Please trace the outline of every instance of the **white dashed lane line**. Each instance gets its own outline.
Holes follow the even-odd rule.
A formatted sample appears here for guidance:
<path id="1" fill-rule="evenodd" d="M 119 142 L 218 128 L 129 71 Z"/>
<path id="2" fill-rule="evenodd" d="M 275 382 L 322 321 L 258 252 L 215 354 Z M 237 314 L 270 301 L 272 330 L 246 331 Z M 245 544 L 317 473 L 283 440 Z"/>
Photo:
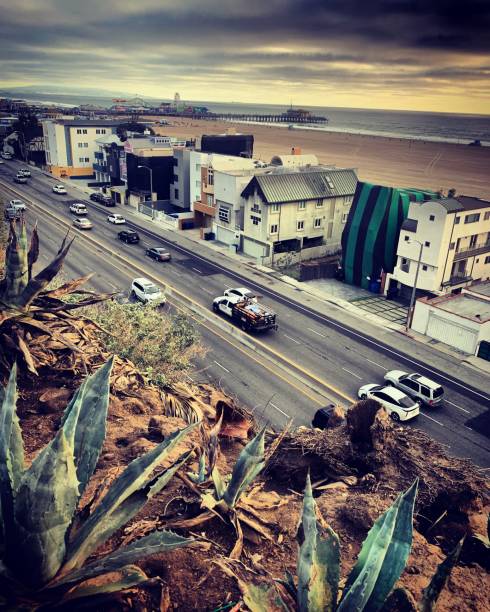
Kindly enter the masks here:
<path id="1" fill-rule="evenodd" d="M 419 413 L 419 414 L 431 420 L 436 423 L 442 427 L 444 427 L 444 424 L 439 421 L 438 421 L 432 417 L 422 412 Z"/>
<path id="2" fill-rule="evenodd" d="M 221 364 L 215 360 L 214 359 L 214 363 L 222 369 L 228 373 L 230 373 L 230 371 L 225 367 Z"/>
<path id="3" fill-rule="evenodd" d="M 371 360 L 366 358 L 366 361 L 384 370 L 386 369 L 386 367 Z"/>
<path id="4" fill-rule="evenodd" d="M 215 293 L 203 287 L 201 287 L 201 290 L 211 295 L 212 295 L 214 294 Z"/>
<path id="5" fill-rule="evenodd" d="M 349 370 L 345 368 L 343 368 L 341 369 L 348 373 L 360 380 L 362 380 L 362 377 Z"/>
<path id="6" fill-rule="evenodd" d="M 290 415 L 289 415 L 283 411 L 277 406 L 274 403 L 270 402 L 269 401 L 269 405 L 276 409 L 279 412 L 287 418 L 291 418 Z"/>
<path id="7" fill-rule="evenodd" d="M 193 269 L 196 273 L 201 274 L 202 274 L 201 270 L 198 269 L 194 267 L 192 267 L 192 271 Z"/>
<path id="8" fill-rule="evenodd" d="M 294 342 L 297 344 L 301 344 L 300 341 L 297 340 L 291 337 L 286 334 L 282 334 L 285 335 L 283 336 Z"/>
<path id="9" fill-rule="evenodd" d="M 326 337 L 325 335 L 311 328 L 307 328 L 308 330 L 317 335 L 324 338 Z"/>
<path id="10" fill-rule="evenodd" d="M 451 405 L 468 414 L 472 414 L 471 413 L 470 411 L 459 406 L 448 400 L 445 400 L 445 402 Z"/>

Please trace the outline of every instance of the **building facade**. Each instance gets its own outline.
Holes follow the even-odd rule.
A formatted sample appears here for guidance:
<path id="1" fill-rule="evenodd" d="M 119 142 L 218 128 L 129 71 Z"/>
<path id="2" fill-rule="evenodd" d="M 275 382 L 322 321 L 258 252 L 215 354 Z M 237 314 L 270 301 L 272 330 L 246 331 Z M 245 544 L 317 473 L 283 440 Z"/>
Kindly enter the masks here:
<path id="1" fill-rule="evenodd" d="M 397 248 L 397 262 L 393 273 L 389 275 L 389 287 L 394 286 L 405 295 L 412 292 L 418 267 L 417 290 L 421 293 L 440 295 L 446 293 L 457 293 L 472 282 L 490 279 L 490 202 L 476 198 L 464 196 L 457 196 L 452 198 L 444 198 L 423 202 L 411 202 L 408 215 L 402 225 Z M 421 251 L 420 266 L 418 264 Z"/>
<path id="2" fill-rule="evenodd" d="M 46 159 L 46 164 L 50 173 L 58 177 L 94 177 L 94 171 L 93 165 L 96 161 L 95 153 L 99 151 L 99 145 L 95 142 L 100 137 L 116 133 L 119 122 L 100 120 L 55 120 L 55 121 L 42 121 Z"/>
<path id="3" fill-rule="evenodd" d="M 301 167 L 294 170 L 287 168 L 279 168 L 255 175 L 245 188 L 241 194 L 244 199 L 243 228 L 241 247 L 244 253 L 254 257 L 265 263 L 277 264 L 294 263 L 299 260 L 310 259 L 339 251 L 342 232 L 346 222 L 357 184 L 357 175 L 355 169 L 340 169 L 317 166 L 319 167 Z"/>
<path id="4" fill-rule="evenodd" d="M 116 134 L 107 134 L 95 140 L 99 150 L 94 152 L 95 160 L 93 166 L 96 182 L 108 185 L 116 185 L 121 184 L 120 177 L 120 166 L 119 161 L 120 153 L 123 149 L 123 143 Z"/>

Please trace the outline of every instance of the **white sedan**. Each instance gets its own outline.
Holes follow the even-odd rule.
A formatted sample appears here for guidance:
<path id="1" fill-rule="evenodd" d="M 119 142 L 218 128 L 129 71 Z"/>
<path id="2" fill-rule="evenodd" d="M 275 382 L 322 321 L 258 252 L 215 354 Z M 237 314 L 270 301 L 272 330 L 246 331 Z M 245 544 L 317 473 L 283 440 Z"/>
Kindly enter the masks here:
<path id="1" fill-rule="evenodd" d="M 92 229 L 93 225 L 91 221 L 85 217 L 78 217 L 73 220 L 73 225 L 77 228 L 81 230 L 88 230 Z"/>
<path id="2" fill-rule="evenodd" d="M 256 302 L 257 300 L 257 295 L 248 289 L 243 287 L 237 288 L 230 288 L 224 291 L 224 295 L 228 297 L 238 297 L 243 299 L 247 299 Z"/>
<path id="3" fill-rule="evenodd" d="M 393 387 L 374 384 L 367 384 L 359 387 L 358 396 L 361 399 L 373 399 L 380 403 L 386 410 L 391 418 L 395 421 L 407 421 L 417 416 L 420 411 L 420 404 L 398 389 Z"/>
<path id="4" fill-rule="evenodd" d="M 61 184 L 55 184 L 54 186 L 53 184 L 52 191 L 55 193 L 63 195 L 66 195 L 67 193 L 65 186 Z"/>
<path id="5" fill-rule="evenodd" d="M 113 213 L 107 216 L 107 221 L 114 224 L 125 224 L 126 220 L 122 215 Z"/>

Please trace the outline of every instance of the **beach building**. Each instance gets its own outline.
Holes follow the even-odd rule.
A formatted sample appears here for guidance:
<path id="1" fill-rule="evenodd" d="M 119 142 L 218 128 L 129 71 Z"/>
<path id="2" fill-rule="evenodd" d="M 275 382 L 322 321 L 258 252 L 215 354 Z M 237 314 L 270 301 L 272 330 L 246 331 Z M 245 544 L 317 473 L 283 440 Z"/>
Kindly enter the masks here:
<path id="1" fill-rule="evenodd" d="M 430 298 L 422 297 L 416 301 L 411 328 L 416 331 L 451 346 L 468 355 L 473 355 L 490 362 L 490 281 L 485 281 L 470 285 L 458 294 L 452 294 Z"/>
<path id="2" fill-rule="evenodd" d="M 403 294 L 407 296 L 412 292 L 418 267 L 417 288 L 418 294 L 431 294 L 436 295 L 461 292 L 462 288 L 476 281 L 490 279 L 490 201 L 462 195 L 423 202 L 410 202 L 408 216 L 402 223 L 396 252 L 396 264 L 393 271 L 387 278 L 390 287 L 395 287 Z"/>
<path id="3" fill-rule="evenodd" d="M 241 248 L 244 253 L 270 265 L 286 265 L 336 252 L 340 249 L 340 241 L 356 188 L 357 175 L 355 170 L 320 166 L 312 167 L 308 165 L 294 168 L 279 166 L 258 171 L 240 194 L 244 200 L 243 225 Z"/>
<path id="4" fill-rule="evenodd" d="M 358 182 L 346 224 L 342 236 L 342 269 L 345 282 L 378 292 L 382 286 L 383 277 L 394 270 L 397 258 L 396 252 L 402 223 L 407 218 L 411 201 L 423 202 L 436 197 L 436 193 L 414 189 L 405 189 L 388 187 L 362 182 Z"/>
<path id="5" fill-rule="evenodd" d="M 221 154 L 231 156 L 251 158 L 253 157 L 254 136 L 251 134 L 233 133 L 229 132 L 224 134 L 201 135 L 200 150 L 203 152 Z"/>
<path id="6" fill-rule="evenodd" d="M 102 136 L 115 134 L 120 122 L 108 120 L 50 120 L 42 122 L 46 160 L 46 164 L 50 173 L 60 178 L 67 177 L 91 178 L 95 175 L 93 165 L 96 161 L 95 153 L 99 151 L 99 146 L 95 141 Z"/>

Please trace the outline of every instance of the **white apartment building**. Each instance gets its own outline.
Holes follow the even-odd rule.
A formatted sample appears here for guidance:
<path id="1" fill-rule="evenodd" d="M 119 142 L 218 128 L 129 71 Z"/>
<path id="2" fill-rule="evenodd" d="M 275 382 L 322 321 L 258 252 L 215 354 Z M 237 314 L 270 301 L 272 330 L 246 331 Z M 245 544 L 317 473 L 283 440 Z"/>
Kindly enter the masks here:
<path id="1" fill-rule="evenodd" d="M 107 120 L 51 120 L 42 122 L 47 165 L 50 172 L 57 177 L 82 176 L 93 176 L 93 165 L 96 161 L 95 152 L 99 152 L 99 146 L 95 141 L 102 136 L 116 133 L 119 122 Z"/>
<path id="2" fill-rule="evenodd" d="M 270 170 L 266 169 L 264 174 L 256 174 L 241 193 L 244 200 L 243 231 L 241 248 L 245 254 L 255 257 L 261 262 L 270 264 L 293 263 L 299 260 L 311 259 L 336 252 L 340 249 L 341 236 L 346 222 L 357 184 L 357 175 L 355 169 L 341 169 L 318 166 L 292 169 L 282 167 Z"/>
<path id="3" fill-rule="evenodd" d="M 463 287 L 477 280 L 485 280 L 490 278 L 490 202 L 465 195 L 423 202 L 411 202 L 407 219 L 402 223 L 397 250 L 397 262 L 392 274 L 387 275 L 386 289 L 398 288 L 402 295 L 409 296 L 414 285 L 420 251 L 422 250 L 416 289 L 421 293 L 439 295 L 447 293 L 459 293 Z"/>

